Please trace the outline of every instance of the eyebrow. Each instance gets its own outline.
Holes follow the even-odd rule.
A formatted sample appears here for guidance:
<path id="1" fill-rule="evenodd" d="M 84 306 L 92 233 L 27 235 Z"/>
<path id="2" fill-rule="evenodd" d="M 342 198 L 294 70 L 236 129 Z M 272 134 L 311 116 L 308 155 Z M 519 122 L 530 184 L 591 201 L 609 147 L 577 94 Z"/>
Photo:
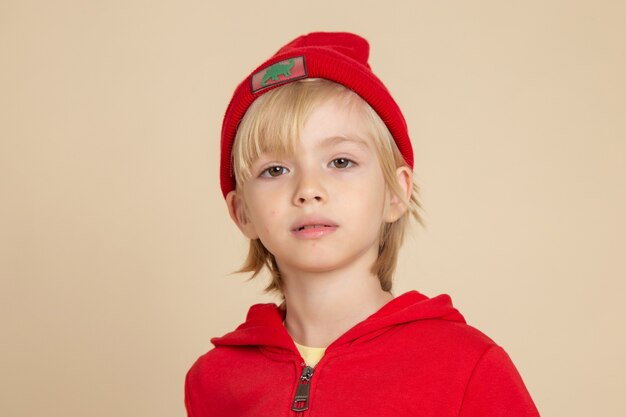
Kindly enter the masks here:
<path id="1" fill-rule="evenodd" d="M 338 136 L 332 136 L 324 139 L 321 142 L 322 145 L 334 145 L 346 142 L 355 144 L 360 147 L 365 149 L 369 149 L 368 143 L 364 140 L 358 137 Z"/>

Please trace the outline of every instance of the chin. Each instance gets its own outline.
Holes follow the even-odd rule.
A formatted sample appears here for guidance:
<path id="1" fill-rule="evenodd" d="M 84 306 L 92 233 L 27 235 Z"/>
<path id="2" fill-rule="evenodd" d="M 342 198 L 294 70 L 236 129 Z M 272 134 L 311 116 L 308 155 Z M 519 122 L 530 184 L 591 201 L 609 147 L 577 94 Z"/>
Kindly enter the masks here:
<path id="1" fill-rule="evenodd" d="M 333 261 L 326 258 L 323 263 L 319 261 L 325 257 L 321 256 L 315 256 L 308 259 L 302 259 L 302 257 L 295 259 L 290 259 L 282 261 L 276 260 L 279 268 L 283 265 L 294 273 L 321 273 L 330 272 L 342 268 L 342 263 Z"/>

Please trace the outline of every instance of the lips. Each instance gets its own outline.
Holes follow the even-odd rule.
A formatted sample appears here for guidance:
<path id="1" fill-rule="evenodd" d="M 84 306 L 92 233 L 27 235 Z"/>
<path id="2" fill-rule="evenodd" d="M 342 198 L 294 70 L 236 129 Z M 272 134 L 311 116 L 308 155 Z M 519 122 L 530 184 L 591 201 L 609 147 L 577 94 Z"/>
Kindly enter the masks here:
<path id="1" fill-rule="evenodd" d="M 296 223 L 292 228 L 292 233 L 297 239 L 308 240 L 314 240 L 323 238 L 334 233 L 338 227 L 335 223 L 327 219 L 313 218 L 304 219 Z"/>
<path id="2" fill-rule="evenodd" d="M 337 224 L 330 220 L 321 218 L 306 218 L 298 221 L 292 226 L 291 230 L 295 232 L 305 230 L 312 229 L 335 228 L 337 227 Z"/>
<path id="3" fill-rule="evenodd" d="M 307 225 L 300 227 L 297 229 L 295 230 L 301 230 L 315 228 L 332 227 L 328 225 L 319 224 L 315 224 L 317 225 Z"/>

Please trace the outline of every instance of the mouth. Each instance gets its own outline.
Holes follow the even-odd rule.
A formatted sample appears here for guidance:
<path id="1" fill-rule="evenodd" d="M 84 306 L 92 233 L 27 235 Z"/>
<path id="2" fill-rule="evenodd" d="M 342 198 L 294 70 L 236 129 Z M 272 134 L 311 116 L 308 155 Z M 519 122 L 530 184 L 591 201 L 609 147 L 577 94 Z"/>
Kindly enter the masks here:
<path id="1" fill-rule="evenodd" d="M 307 240 L 312 239 L 319 239 L 334 233 L 338 227 L 337 225 L 322 219 L 318 219 L 297 225 L 292 229 L 292 233 L 299 239 L 303 239 Z"/>
<path id="2" fill-rule="evenodd" d="M 298 231 L 299 231 L 307 229 L 328 228 L 333 228 L 337 226 L 322 224 L 312 224 L 310 225 L 303 225 L 293 230 Z"/>
<path id="3" fill-rule="evenodd" d="M 338 225 L 332 221 L 328 219 L 321 217 L 310 217 L 306 218 L 303 218 L 293 224 L 291 228 L 292 232 L 297 233 L 303 233 L 309 235 L 309 234 L 322 233 L 333 231 L 337 229 Z"/>

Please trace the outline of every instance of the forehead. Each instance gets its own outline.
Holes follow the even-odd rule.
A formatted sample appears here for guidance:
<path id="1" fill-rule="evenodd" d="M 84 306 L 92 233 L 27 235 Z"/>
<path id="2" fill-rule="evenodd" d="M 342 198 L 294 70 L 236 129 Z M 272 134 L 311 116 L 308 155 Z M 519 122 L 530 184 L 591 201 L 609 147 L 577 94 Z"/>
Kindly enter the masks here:
<path id="1" fill-rule="evenodd" d="M 353 105 L 342 100 L 329 99 L 316 106 L 304 123 L 297 140 L 298 148 L 321 147 L 332 147 L 341 145 L 354 146 L 363 149 L 370 148 L 372 139 L 361 106 Z"/>

